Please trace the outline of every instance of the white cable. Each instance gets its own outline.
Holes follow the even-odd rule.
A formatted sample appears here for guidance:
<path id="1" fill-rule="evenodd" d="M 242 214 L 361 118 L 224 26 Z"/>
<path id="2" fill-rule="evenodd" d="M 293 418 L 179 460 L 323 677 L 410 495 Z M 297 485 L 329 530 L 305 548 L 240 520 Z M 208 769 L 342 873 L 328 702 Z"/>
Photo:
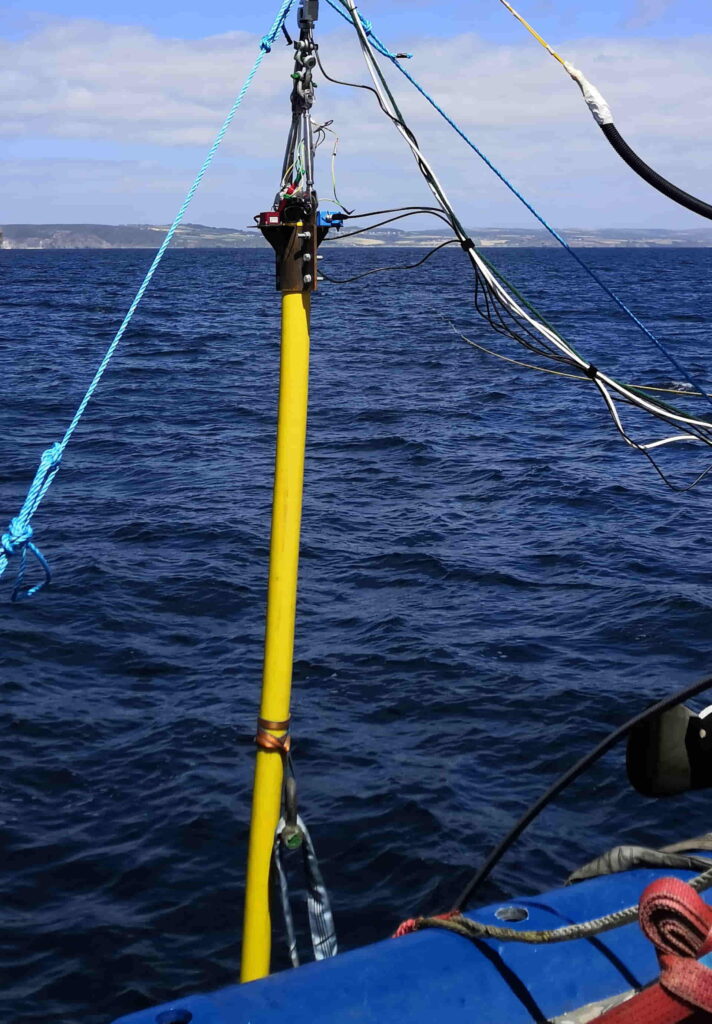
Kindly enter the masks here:
<path id="1" fill-rule="evenodd" d="M 426 180 L 437 201 L 451 222 L 456 235 L 462 243 L 468 241 L 467 237 L 458 227 L 456 215 L 443 188 L 428 161 L 403 125 L 389 98 L 382 88 L 377 63 L 368 37 L 361 23 L 354 0 L 344 0 L 352 18 L 359 40 L 366 65 L 380 103 L 411 150 L 416 160 L 427 172 Z M 619 432 L 630 446 L 646 450 L 682 440 L 700 441 L 712 446 L 712 437 L 706 438 L 690 433 L 672 436 L 642 445 L 631 440 L 627 435 L 609 388 L 634 406 L 659 418 L 664 416 L 667 420 L 712 431 L 712 422 L 686 416 L 655 405 L 597 369 L 592 379 L 598 388 Z M 524 321 L 579 368 L 585 372 L 590 371 L 590 364 L 574 351 L 561 337 L 522 308 L 506 290 L 482 260 L 473 245 L 465 248 L 475 268 L 510 314 Z"/>

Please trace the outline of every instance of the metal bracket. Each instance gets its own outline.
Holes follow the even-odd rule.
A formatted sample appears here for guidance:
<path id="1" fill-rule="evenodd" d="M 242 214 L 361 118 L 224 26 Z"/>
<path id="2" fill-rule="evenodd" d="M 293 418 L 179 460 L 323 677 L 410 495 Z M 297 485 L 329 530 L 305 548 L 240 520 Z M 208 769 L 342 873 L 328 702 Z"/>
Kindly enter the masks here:
<path id="1" fill-rule="evenodd" d="M 269 223 L 275 214 L 260 214 L 260 231 L 274 249 L 276 256 L 276 288 L 283 293 L 311 292 L 316 290 L 317 282 L 317 248 L 328 232 L 328 227 L 318 225 L 314 214 L 302 221 L 279 223 Z"/>
<path id="2" fill-rule="evenodd" d="M 298 849 L 302 845 L 303 833 L 298 823 L 297 792 L 296 780 L 291 776 L 286 779 L 284 797 L 284 818 L 285 824 L 280 835 L 281 842 L 290 850 Z"/>

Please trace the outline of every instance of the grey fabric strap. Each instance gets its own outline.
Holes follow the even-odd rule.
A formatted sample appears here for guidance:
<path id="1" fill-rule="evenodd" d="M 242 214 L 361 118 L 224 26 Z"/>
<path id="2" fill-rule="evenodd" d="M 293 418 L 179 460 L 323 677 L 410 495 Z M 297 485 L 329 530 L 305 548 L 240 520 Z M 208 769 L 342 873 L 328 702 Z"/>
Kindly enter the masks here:
<path id="1" fill-rule="evenodd" d="M 576 870 L 566 880 L 567 885 L 593 878 L 645 867 L 662 869 L 666 868 L 696 871 L 706 871 L 712 864 L 712 859 L 682 853 L 682 849 L 690 849 L 689 844 L 675 844 L 676 849 L 656 850 L 633 845 L 622 845 L 616 847 Z M 699 845 L 692 849 L 700 849 Z"/>
<path id="2" fill-rule="evenodd" d="M 301 847 L 305 880 L 307 909 L 314 959 L 320 960 L 335 956 L 338 950 L 334 921 L 329 898 L 309 831 L 301 817 L 297 815 L 296 822 L 303 836 Z M 280 818 L 275 837 L 274 860 L 278 876 L 281 899 L 291 963 L 295 967 L 300 965 L 294 922 L 289 895 L 289 887 L 283 858 L 285 851 L 281 839 L 282 832 L 286 825 L 285 818 Z"/>

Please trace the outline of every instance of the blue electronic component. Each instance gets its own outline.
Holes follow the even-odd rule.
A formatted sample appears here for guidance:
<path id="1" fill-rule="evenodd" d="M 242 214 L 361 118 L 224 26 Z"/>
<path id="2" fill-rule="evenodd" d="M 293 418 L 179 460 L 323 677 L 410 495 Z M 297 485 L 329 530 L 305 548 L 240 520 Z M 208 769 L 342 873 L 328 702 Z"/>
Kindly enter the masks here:
<path id="1" fill-rule="evenodd" d="M 343 224 L 345 217 L 344 213 L 337 211 L 319 210 L 316 216 L 316 223 L 317 227 L 328 228 L 333 228 L 340 229 Z"/>

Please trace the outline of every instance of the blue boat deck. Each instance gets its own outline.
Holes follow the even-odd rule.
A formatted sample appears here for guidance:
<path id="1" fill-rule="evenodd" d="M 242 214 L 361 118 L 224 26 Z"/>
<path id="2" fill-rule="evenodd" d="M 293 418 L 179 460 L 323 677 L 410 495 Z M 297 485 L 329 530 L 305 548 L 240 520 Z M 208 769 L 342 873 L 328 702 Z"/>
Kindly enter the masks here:
<path id="1" fill-rule="evenodd" d="M 208 995 L 198 995 L 120 1018 L 115 1024 L 270 1024 L 289 1020 L 290 1024 L 426 1024 L 466 1021 L 470 1024 L 523 1024 L 541 1022 L 651 982 L 659 973 L 654 949 L 635 923 L 586 939 L 542 945 L 486 940 L 471 941 L 444 931 L 428 930 L 381 942 L 323 961 L 244 985 L 231 986 Z M 685 871 L 641 869 L 595 879 L 536 896 L 485 907 L 466 915 L 483 923 L 503 924 L 494 914 L 506 905 L 525 909 L 528 918 L 510 927 L 526 929 L 553 929 L 569 923 L 586 921 L 637 903 L 643 888 L 658 877 L 673 875 L 688 881 L 694 873 Z"/>

